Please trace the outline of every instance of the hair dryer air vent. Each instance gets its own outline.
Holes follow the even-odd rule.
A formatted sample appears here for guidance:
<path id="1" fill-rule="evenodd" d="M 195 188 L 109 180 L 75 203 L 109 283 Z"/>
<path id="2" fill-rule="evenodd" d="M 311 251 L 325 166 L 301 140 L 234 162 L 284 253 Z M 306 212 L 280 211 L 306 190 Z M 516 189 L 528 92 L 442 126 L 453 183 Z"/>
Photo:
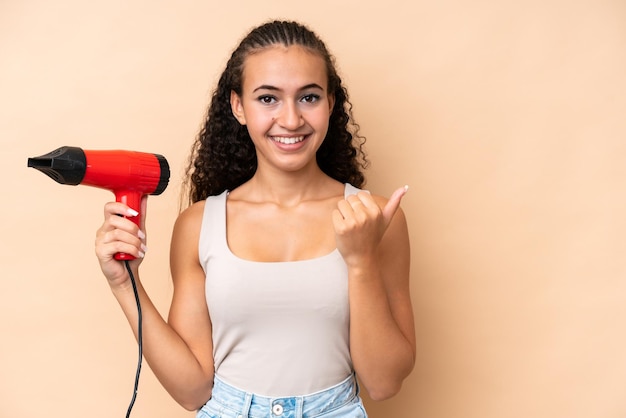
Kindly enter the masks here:
<path id="1" fill-rule="evenodd" d="M 80 184 L 84 177 L 86 170 L 86 156 L 82 149 L 77 147 L 72 147 L 64 146 L 51 152 L 38 157 L 28 158 L 28 166 L 36 169 L 47 175 L 60 184 L 72 185 L 76 185 Z"/>

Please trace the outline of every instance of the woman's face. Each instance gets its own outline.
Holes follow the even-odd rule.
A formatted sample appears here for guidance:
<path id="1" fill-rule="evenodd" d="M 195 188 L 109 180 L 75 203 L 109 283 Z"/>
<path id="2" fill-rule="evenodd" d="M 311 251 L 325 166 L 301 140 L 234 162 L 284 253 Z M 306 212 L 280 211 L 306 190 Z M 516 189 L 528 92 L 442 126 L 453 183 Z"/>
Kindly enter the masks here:
<path id="1" fill-rule="evenodd" d="M 298 171 L 317 164 L 315 156 L 327 133 L 329 120 L 334 103 L 334 97 L 328 92 L 326 67 L 323 58 L 302 47 L 277 45 L 248 56 L 244 63 L 242 95 L 231 92 L 231 105 L 233 113 L 241 124 L 246 125 L 256 149 L 259 169 L 265 169 L 269 167 L 283 171 Z"/>

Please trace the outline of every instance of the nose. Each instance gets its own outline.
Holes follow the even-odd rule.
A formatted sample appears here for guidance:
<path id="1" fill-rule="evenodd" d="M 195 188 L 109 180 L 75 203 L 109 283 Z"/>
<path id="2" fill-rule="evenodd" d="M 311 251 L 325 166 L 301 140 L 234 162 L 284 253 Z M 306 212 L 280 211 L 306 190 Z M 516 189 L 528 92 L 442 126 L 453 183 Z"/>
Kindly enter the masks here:
<path id="1" fill-rule="evenodd" d="M 282 127 L 290 130 L 294 130 L 302 126 L 304 122 L 301 111 L 297 104 L 289 101 L 288 100 L 281 108 L 277 118 L 277 123 Z"/>

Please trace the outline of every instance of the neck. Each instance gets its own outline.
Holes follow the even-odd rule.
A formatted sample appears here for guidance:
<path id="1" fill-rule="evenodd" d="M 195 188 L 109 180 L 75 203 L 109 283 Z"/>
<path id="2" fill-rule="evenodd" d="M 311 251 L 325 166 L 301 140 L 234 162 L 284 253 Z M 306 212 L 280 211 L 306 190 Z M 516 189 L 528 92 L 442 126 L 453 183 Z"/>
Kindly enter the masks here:
<path id="1" fill-rule="evenodd" d="M 261 202 L 270 202 L 283 207 L 294 207 L 304 201 L 322 199 L 334 192 L 332 185 L 338 185 L 339 183 L 322 172 L 316 165 L 314 170 L 310 170 L 305 173 L 301 172 L 272 174 L 265 171 L 257 171 L 250 181 L 245 184 L 247 190 L 246 192 L 248 199 Z"/>

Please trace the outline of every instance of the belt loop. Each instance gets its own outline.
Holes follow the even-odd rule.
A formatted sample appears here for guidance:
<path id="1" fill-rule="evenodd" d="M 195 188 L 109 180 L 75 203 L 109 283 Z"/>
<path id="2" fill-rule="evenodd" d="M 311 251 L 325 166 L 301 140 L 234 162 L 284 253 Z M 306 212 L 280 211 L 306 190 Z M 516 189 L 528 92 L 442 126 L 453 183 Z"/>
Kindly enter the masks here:
<path id="1" fill-rule="evenodd" d="M 251 406 L 253 395 L 254 394 L 250 393 L 246 392 L 245 394 L 243 408 L 241 414 L 241 418 L 249 418 L 249 414 Z"/>
<path id="2" fill-rule="evenodd" d="M 296 403 L 295 408 L 295 418 L 303 418 L 304 398 L 305 397 L 299 396 L 295 398 Z"/>
<path id="3" fill-rule="evenodd" d="M 355 389 L 355 397 L 358 397 L 360 393 L 360 386 L 357 379 L 356 372 L 353 372 L 353 377 L 352 377 Z"/>

